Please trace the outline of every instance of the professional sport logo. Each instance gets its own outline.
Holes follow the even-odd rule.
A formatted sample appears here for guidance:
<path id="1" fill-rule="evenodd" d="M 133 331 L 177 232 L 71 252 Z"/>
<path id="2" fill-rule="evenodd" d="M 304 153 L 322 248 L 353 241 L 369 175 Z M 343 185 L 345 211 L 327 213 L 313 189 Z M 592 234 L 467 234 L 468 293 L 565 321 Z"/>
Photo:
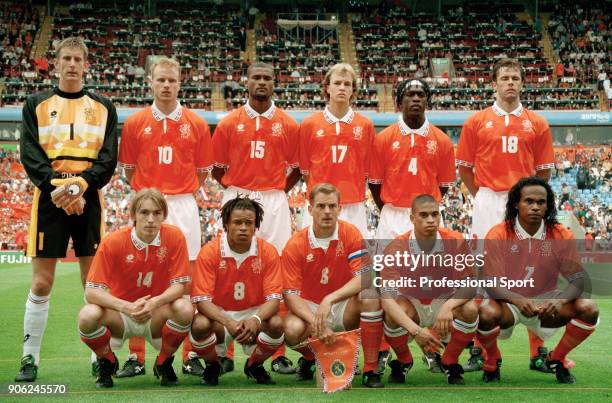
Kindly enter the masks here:
<path id="1" fill-rule="evenodd" d="M 306 261 L 309 262 L 313 262 L 314 260 L 314 255 L 311 253 L 309 253 L 306 257 Z"/>
<path id="2" fill-rule="evenodd" d="M 511 247 L 511 253 L 517 253 L 519 250 L 519 246 L 517 244 L 513 244 Z"/>
<path id="3" fill-rule="evenodd" d="M 427 144 L 426 145 L 428 154 L 436 154 L 437 150 L 437 141 L 433 140 L 428 140 Z"/>
<path id="4" fill-rule="evenodd" d="M 159 263 L 163 263 L 165 260 L 167 256 L 167 247 L 165 246 L 161 247 L 160 247 L 156 253 L 157 258 Z"/>
<path id="5" fill-rule="evenodd" d="M 272 124 L 272 136 L 276 136 L 277 137 L 282 135 L 283 133 L 283 131 L 282 124 L 278 122 Z"/>
<path id="6" fill-rule="evenodd" d="M 152 133 L 152 129 L 151 126 L 148 126 L 144 128 L 144 134 L 148 135 Z"/>
<path id="7" fill-rule="evenodd" d="M 127 263 L 133 263 L 134 261 L 134 255 L 132 254 L 130 254 L 126 256 L 125 261 Z"/>
<path id="8" fill-rule="evenodd" d="M 225 270 L 227 268 L 227 264 L 225 260 L 221 260 L 218 267 L 219 270 Z"/>
<path id="9" fill-rule="evenodd" d="M 532 132 L 533 130 L 533 126 L 531 122 L 531 121 L 526 119 L 522 121 L 523 131 L 528 132 Z"/>
<path id="10" fill-rule="evenodd" d="M 245 125 L 241 123 L 237 125 L 236 130 L 239 132 L 244 132 L 245 128 Z"/>
<path id="11" fill-rule="evenodd" d="M 319 129 L 316 133 L 316 137 L 323 137 L 324 135 L 324 131 L 323 129 Z"/>
<path id="12" fill-rule="evenodd" d="M 363 128 L 360 126 L 355 126 L 353 129 L 354 139 L 357 140 L 361 140 L 363 133 Z"/>
<path id="13" fill-rule="evenodd" d="M 251 265 L 253 273 L 256 274 L 260 274 L 262 271 L 262 266 L 261 259 L 258 257 L 254 259 Z"/>
<path id="14" fill-rule="evenodd" d="M 487 122 L 485 126 L 486 129 L 489 129 L 493 128 L 493 122 L 491 121 L 487 121 Z"/>
<path id="15" fill-rule="evenodd" d="M 181 124 L 179 127 L 179 131 L 182 139 L 184 139 L 189 138 L 189 137 L 191 134 L 191 125 L 188 123 L 184 123 L 186 124 Z"/>
<path id="16" fill-rule="evenodd" d="M 396 150 L 400 148 L 400 142 L 397 140 L 392 143 L 392 150 Z"/>

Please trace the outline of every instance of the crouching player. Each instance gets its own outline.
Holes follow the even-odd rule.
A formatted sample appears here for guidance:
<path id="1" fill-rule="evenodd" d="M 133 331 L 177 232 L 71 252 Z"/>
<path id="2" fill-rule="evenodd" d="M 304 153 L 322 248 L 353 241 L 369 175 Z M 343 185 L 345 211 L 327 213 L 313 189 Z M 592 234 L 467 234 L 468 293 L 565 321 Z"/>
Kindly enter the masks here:
<path id="1" fill-rule="evenodd" d="M 384 386 L 377 371 L 378 351 L 382 336 L 382 313 L 379 298 L 360 298 L 363 276 L 370 276 L 371 262 L 360 231 L 353 225 L 337 219 L 340 213 L 340 194 L 332 184 L 322 183 L 314 186 L 309 197 L 309 212 L 313 219 L 312 225 L 295 234 L 288 242 L 282 254 L 285 302 L 289 311 L 284 321 L 285 336 L 290 347 L 303 355 L 298 362 L 298 380 L 313 379 L 314 356 L 307 345 L 307 339 L 311 334 L 330 343 L 334 341 L 334 332 L 360 328 L 365 363 L 362 383 L 368 387 L 379 388 Z M 370 284 L 369 279 L 363 279 L 363 284 Z"/>
<path id="2" fill-rule="evenodd" d="M 442 339 L 449 341 L 439 363 L 447 376 L 449 384 L 464 384 L 463 369 L 458 360 L 461 353 L 475 335 L 478 324 L 478 308 L 473 298 L 475 290 L 469 287 L 457 288 L 447 282 L 456 282 L 474 275 L 474 259 L 461 233 L 439 227 L 441 216 L 438 202 L 431 195 L 419 195 L 413 200 L 410 216 L 414 229 L 397 237 L 385 249 L 384 256 L 407 256 L 421 260 L 409 259 L 410 264 L 405 264 L 406 260 L 383 267 L 379 284 L 382 296 L 381 302 L 385 313 L 384 333 L 387 341 L 399 357 L 389 363 L 392 370 L 388 381 L 392 383 L 404 383 L 407 375 L 413 364 L 413 359 L 408 344 L 413 338 L 426 354 L 434 354 L 439 359 L 438 349 L 442 346 L 439 340 L 431 335 L 427 327 L 431 326 Z M 406 284 L 397 285 L 398 280 Z"/>
<path id="3" fill-rule="evenodd" d="M 220 237 L 204 246 L 199 253 L 193 275 L 192 292 L 192 302 L 197 305 L 198 312 L 194 318 L 190 338 L 195 352 L 207 363 L 201 384 L 217 386 L 221 368 L 215 347 L 218 343 L 223 350 L 234 340 L 243 346 L 245 353 L 250 356 L 245 364 L 244 372 L 248 378 L 254 377 L 258 384 L 275 384 L 262 364 L 284 343 L 282 321 L 278 313 L 282 289 L 282 279 L 279 256 L 274 246 L 263 239 L 254 236 L 261 223 L 264 214 L 262 206 L 258 202 L 239 196 L 225 203 L 221 210 L 222 221 L 225 232 Z"/>
<path id="4" fill-rule="evenodd" d="M 500 382 L 501 354 L 497 345 L 497 338 L 508 338 L 517 324 L 522 323 L 530 330 L 543 339 L 550 338 L 561 326 L 566 326 L 565 332 L 555 349 L 547 355 L 547 365 L 555 372 L 558 383 L 575 383 L 575 378 L 564 365 L 567 354 L 592 334 L 598 323 L 599 311 L 594 301 L 581 297 L 585 281 L 585 273 L 580 265 L 573 234 L 557 222 L 554 195 L 548 183 L 539 177 L 521 178 L 509 191 L 504 221 L 491 229 L 485 239 L 486 258 L 483 276 L 501 281 L 502 277 L 515 281 L 523 281 L 523 287 L 510 289 L 500 284 L 487 290 L 491 296 L 479 308 L 480 321 L 478 337 L 487 352 L 483 375 L 483 382 Z M 563 291 L 557 288 L 559 273 L 570 282 Z"/>
<path id="5" fill-rule="evenodd" d="M 186 241 L 181 231 L 176 227 L 162 223 L 168 214 L 166 202 L 163 195 L 155 189 L 143 189 L 134 196 L 130 208 L 130 216 L 134 223 L 134 227 L 126 227 L 105 237 L 98 248 L 87 278 L 85 296 L 88 303 L 79 312 L 78 323 L 81 340 L 93 350 L 98 358 L 99 372 L 95 386 L 109 388 L 113 386 L 112 376 L 119 365 L 110 345 L 119 349 L 125 340 L 135 336 L 144 337 L 160 352 L 155 361 L 154 372 L 161 381 L 161 386 L 174 386 L 179 382 L 172 367 L 173 355 L 189 332 L 194 310 L 188 299 L 182 298 L 185 284 L 190 281 Z"/>

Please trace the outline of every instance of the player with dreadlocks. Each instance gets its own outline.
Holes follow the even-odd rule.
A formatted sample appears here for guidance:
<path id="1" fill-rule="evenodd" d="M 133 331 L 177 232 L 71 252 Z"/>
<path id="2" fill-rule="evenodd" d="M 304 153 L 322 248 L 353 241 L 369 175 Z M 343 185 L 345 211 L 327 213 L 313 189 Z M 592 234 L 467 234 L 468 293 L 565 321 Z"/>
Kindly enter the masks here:
<path id="1" fill-rule="evenodd" d="M 487 234 L 485 240 L 485 264 L 483 272 L 484 278 L 498 280 L 498 286 L 487 289 L 491 299 L 485 300 L 479 307 L 479 323 L 477 337 L 488 354 L 484 364 L 483 382 L 500 382 L 501 354 L 497 345 L 497 338 L 508 338 L 517 324 L 522 323 L 537 336 L 543 339 L 551 337 L 559 327 L 566 326 L 565 332 L 558 344 L 547 356 L 546 365 L 553 370 L 559 383 L 575 383 L 575 378 L 564 364 L 567 354 L 593 333 L 598 323 L 599 311 L 594 301 L 582 297 L 585 280 L 585 273 L 580 264 L 573 235 L 570 231 L 557 222 L 554 195 L 550 186 L 544 178 L 532 176 L 520 179 L 509 191 L 504 221 L 494 226 Z M 510 288 L 499 283 L 502 278 L 523 282 L 523 287 Z M 556 288 L 560 273 L 570 284 L 563 290 Z"/>
<path id="2" fill-rule="evenodd" d="M 204 246 L 198 256 L 192 282 L 192 303 L 197 305 L 198 312 L 195 316 L 189 336 L 195 351 L 206 363 L 202 385 L 217 386 L 221 368 L 215 347 L 218 343 L 226 347 L 233 340 L 242 345 L 246 354 L 250 356 L 245 365 L 244 371 L 247 377 L 254 377 L 259 384 L 275 384 L 263 366 L 264 361 L 271 356 L 284 341 L 282 321 L 278 313 L 282 289 L 282 278 L 279 256 L 274 245 L 254 235 L 262 221 L 264 214 L 261 204 L 249 198 L 239 195 L 224 204 L 221 211 L 224 234 Z"/>

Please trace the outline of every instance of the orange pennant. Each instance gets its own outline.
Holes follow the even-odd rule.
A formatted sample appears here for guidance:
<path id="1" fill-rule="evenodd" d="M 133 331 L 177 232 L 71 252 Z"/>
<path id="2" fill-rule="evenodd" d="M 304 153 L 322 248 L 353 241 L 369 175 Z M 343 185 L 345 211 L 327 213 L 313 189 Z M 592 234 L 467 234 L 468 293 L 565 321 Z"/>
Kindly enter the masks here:
<path id="1" fill-rule="evenodd" d="M 318 339 L 309 339 L 309 346 L 315 356 L 317 367 L 323 379 L 323 390 L 327 393 L 331 393 L 345 389 L 351 385 L 354 375 L 354 371 L 359 357 L 360 333 L 360 329 L 356 329 L 348 332 L 337 333 L 335 341 L 332 345 L 327 345 L 322 341 Z"/>

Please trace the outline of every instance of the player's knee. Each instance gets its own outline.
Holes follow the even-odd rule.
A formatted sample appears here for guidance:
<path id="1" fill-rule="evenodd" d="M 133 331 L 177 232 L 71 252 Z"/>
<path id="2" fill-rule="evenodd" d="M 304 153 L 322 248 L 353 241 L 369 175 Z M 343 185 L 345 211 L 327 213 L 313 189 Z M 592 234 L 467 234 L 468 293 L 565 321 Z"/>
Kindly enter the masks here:
<path id="1" fill-rule="evenodd" d="M 474 300 L 471 300 L 462 305 L 462 309 L 460 310 L 460 314 L 458 315 L 458 319 L 465 322 L 471 323 L 475 322 L 478 318 L 479 314 L 479 310 L 478 306 Z"/>
<path id="2" fill-rule="evenodd" d="M 373 312 L 381 310 L 381 304 L 379 299 L 377 298 L 367 298 L 365 299 L 359 299 L 360 303 L 361 312 Z"/>
<path id="3" fill-rule="evenodd" d="M 302 341 L 301 339 L 306 327 L 304 322 L 299 318 L 295 316 L 291 315 L 287 315 L 283 323 L 283 329 L 285 334 L 285 338 L 288 345 L 294 345 L 299 343 Z"/>
<path id="4" fill-rule="evenodd" d="M 268 319 L 266 334 L 267 333 L 272 337 L 276 338 L 280 337 L 283 333 L 283 321 L 279 315 L 275 315 Z"/>
<path id="5" fill-rule="evenodd" d="M 36 275 L 32 281 L 31 290 L 34 295 L 41 296 L 45 296 L 50 295 L 53 284 L 53 276 L 49 275 Z"/>
<path id="6" fill-rule="evenodd" d="M 80 311 L 78 317 L 78 325 L 79 329 L 84 330 L 94 330 L 99 324 L 104 312 L 103 308 L 97 305 L 91 304 L 86 304 Z"/>
<path id="7" fill-rule="evenodd" d="M 212 323 L 209 319 L 204 316 L 200 314 L 196 314 L 192 321 L 191 328 L 191 332 L 193 336 L 196 340 L 202 340 L 206 336 L 207 336 L 212 328 Z"/>
<path id="8" fill-rule="evenodd" d="M 578 318 L 588 323 L 595 324 L 599 316 L 599 310 L 597 304 L 591 299 L 578 299 L 575 303 L 575 308 Z"/>
<path id="9" fill-rule="evenodd" d="M 501 314 L 501 310 L 498 304 L 494 300 L 488 300 L 490 302 L 481 304 L 478 309 L 479 323 L 479 328 L 485 330 L 489 330 L 498 325 Z"/>
<path id="10" fill-rule="evenodd" d="M 173 311 L 174 320 L 182 324 L 187 324 L 192 321 L 193 315 L 193 307 L 189 300 L 182 298 L 180 298 L 172 302 L 171 307 L 172 313 Z"/>

